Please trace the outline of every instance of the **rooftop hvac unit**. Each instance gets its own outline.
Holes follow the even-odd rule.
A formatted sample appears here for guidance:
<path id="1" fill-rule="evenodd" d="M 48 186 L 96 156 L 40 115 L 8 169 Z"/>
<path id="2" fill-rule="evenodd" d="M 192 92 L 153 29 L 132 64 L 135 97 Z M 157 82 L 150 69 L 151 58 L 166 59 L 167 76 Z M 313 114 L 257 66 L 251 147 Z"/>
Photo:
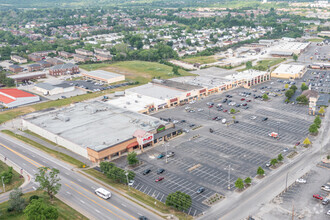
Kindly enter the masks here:
<path id="1" fill-rule="evenodd" d="M 130 102 L 128 101 L 125 103 L 128 105 L 130 105 Z"/>
<path id="2" fill-rule="evenodd" d="M 138 100 L 135 100 L 135 103 L 138 103 Z"/>

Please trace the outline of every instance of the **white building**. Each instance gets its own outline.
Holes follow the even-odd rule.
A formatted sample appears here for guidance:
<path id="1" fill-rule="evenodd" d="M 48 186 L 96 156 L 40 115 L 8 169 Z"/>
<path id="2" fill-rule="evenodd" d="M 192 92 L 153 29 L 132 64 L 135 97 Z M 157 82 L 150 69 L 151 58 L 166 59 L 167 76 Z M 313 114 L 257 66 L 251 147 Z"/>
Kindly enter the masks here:
<path id="1" fill-rule="evenodd" d="M 125 75 L 123 75 L 115 73 L 102 70 L 94 70 L 96 71 L 86 72 L 82 73 L 83 76 L 88 79 L 95 80 L 110 84 L 110 83 L 114 83 L 122 81 L 126 80 L 125 79 Z"/>
<path id="2" fill-rule="evenodd" d="M 38 83 L 40 84 L 36 84 L 33 89 L 37 91 L 42 93 L 44 95 L 54 95 L 63 93 L 70 92 L 75 90 L 75 87 L 68 84 L 63 83 L 61 84 L 54 85 L 46 83 Z"/>
<path id="3" fill-rule="evenodd" d="M 304 74 L 306 71 L 306 67 L 305 65 L 289 64 L 282 64 L 276 68 L 271 74 L 272 77 L 280 78 L 291 79 L 301 78 Z"/>
<path id="4" fill-rule="evenodd" d="M 38 102 L 40 99 L 40 97 L 21 90 L 15 89 L 0 89 L 0 105 L 10 108 L 19 106 L 32 103 L 34 102 Z"/>

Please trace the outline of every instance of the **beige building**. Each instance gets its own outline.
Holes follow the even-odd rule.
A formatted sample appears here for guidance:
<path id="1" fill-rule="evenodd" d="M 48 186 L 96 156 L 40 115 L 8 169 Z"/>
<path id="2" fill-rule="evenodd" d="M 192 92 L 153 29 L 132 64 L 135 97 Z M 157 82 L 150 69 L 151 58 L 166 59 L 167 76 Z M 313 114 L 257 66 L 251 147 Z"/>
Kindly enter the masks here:
<path id="1" fill-rule="evenodd" d="M 310 90 L 306 90 L 302 92 L 302 95 L 304 95 L 308 98 L 309 102 L 309 114 L 311 115 L 315 115 L 316 109 L 316 104 L 319 97 L 319 95 L 317 91 L 311 90 L 311 85 L 309 89 Z"/>
<path id="2" fill-rule="evenodd" d="M 12 61 L 19 63 L 27 63 L 28 62 L 27 59 L 16 55 L 12 55 L 11 58 Z"/>
<path id="3" fill-rule="evenodd" d="M 306 67 L 305 65 L 289 64 L 282 64 L 276 68 L 271 74 L 271 76 L 276 78 L 291 79 L 297 79 L 302 77 L 306 71 Z"/>
<path id="4" fill-rule="evenodd" d="M 104 83 L 111 84 L 109 83 L 114 83 L 122 81 L 126 80 L 125 79 L 125 75 L 123 75 L 106 71 L 102 70 L 94 70 L 96 71 L 86 72 L 82 73 L 83 77 L 88 79 L 100 81 Z"/>

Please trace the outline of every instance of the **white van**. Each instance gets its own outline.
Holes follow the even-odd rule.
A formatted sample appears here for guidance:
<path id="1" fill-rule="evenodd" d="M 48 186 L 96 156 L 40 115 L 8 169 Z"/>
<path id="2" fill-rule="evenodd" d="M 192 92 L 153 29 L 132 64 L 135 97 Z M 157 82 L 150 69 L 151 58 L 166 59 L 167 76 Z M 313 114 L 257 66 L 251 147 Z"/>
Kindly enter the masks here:
<path id="1" fill-rule="evenodd" d="M 104 199 L 109 199 L 111 196 L 111 192 L 108 191 L 102 188 L 99 188 L 95 190 L 95 194 L 99 196 Z"/>
<path id="2" fill-rule="evenodd" d="M 222 119 L 222 123 L 225 124 L 226 123 L 226 119 L 224 119 L 226 118 Z"/>

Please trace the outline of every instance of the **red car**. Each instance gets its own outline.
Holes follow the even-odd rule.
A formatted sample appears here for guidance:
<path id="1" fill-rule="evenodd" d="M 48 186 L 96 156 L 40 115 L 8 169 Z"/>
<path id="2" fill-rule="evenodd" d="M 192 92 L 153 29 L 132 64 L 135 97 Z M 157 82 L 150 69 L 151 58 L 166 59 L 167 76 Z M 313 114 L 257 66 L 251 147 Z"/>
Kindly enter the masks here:
<path id="1" fill-rule="evenodd" d="M 314 194 L 313 197 L 314 198 L 321 200 L 323 200 L 323 197 L 318 194 Z"/>
<path id="2" fill-rule="evenodd" d="M 213 106 L 214 105 L 210 105 L 209 108 L 212 108 Z"/>
<path id="3" fill-rule="evenodd" d="M 247 106 L 247 103 L 243 103 L 245 104 L 242 104 L 242 106 Z"/>
<path id="4" fill-rule="evenodd" d="M 226 110 L 223 110 L 223 112 L 227 112 L 229 110 L 224 109 Z"/>
<path id="5" fill-rule="evenodd" d="M 246 100 L 246 102 L 251 102 L 251 100 Z"/>
<path id="6" fill-rule="evenodd" d="M 246 98 L 241 98 L 241 101 L 244 101 L 245 99 Z"/>
<path id="7" fill-rule="evenodd" d="M 298 142 L 294 145 L 297 146 L 301 145 L 300 144 L 300 142 Z"/>
<path id="8" fill-rule="evenodd" d="M 156 179 L 155 182 L 158 182 L 163 180 L 164 178 L 165 177 L 160 177 Z"/>

